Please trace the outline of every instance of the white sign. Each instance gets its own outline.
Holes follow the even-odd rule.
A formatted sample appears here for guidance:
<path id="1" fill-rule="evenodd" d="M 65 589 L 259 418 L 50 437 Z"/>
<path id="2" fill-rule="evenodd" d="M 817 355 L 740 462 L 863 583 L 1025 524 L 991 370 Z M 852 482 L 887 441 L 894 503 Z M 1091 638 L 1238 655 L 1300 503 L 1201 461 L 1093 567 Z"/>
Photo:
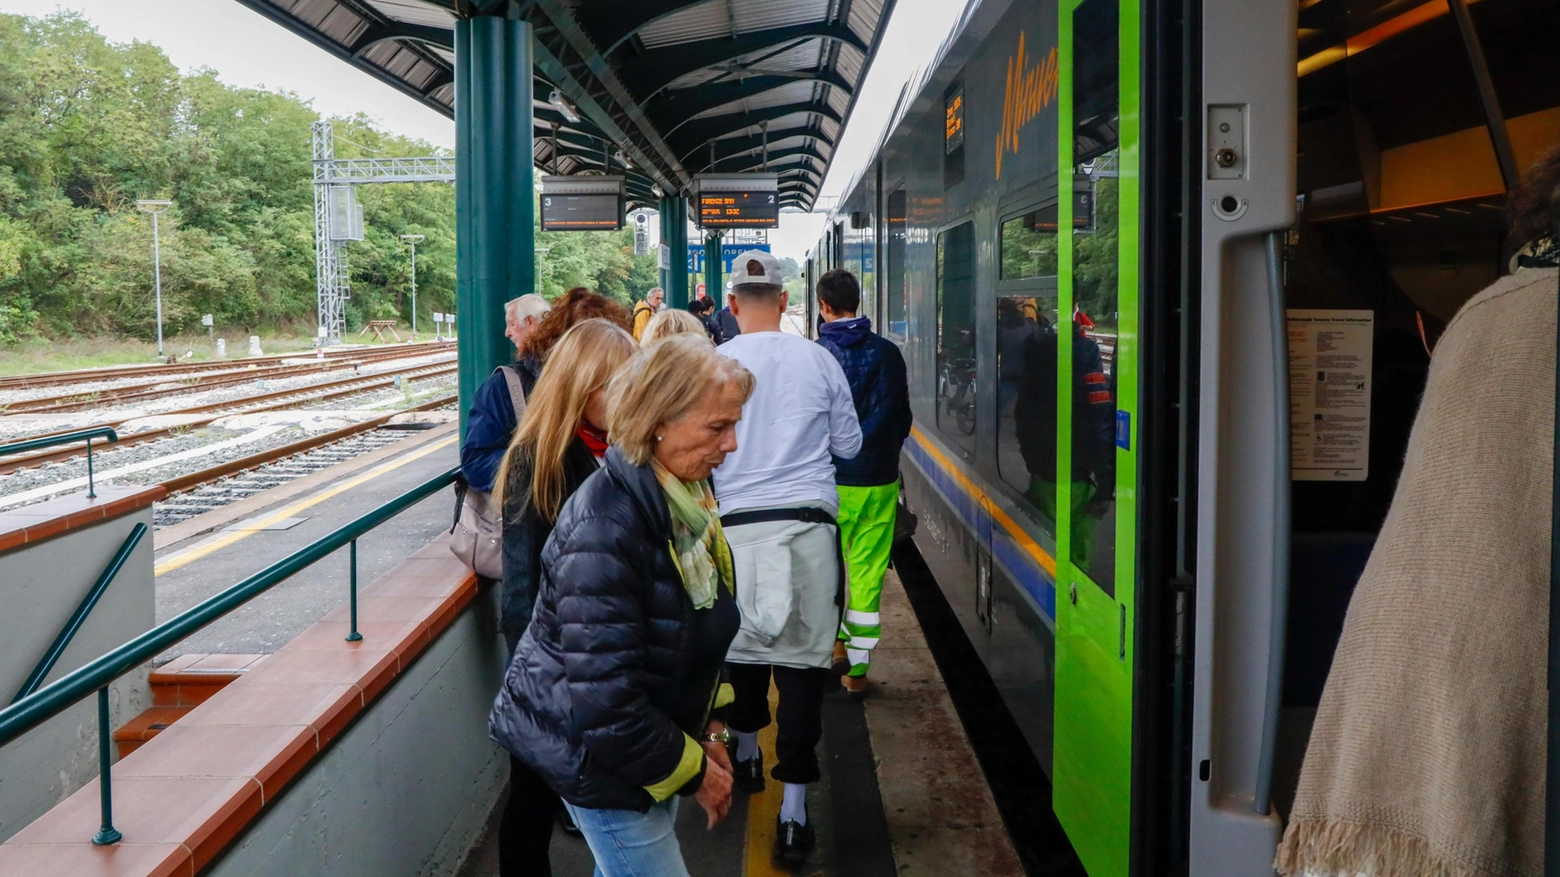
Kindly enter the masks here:
<path id="1" fill-rule="evenodd" d="M 214 319 L 212 314 L 204 314 L 201 319 L 201 325 L 207 327 L 212 327 L 214 324 Z"/>
<path id="2" fill-rule="evenodd" d="M 663 243 L 658 246 L 658 262 L 657 266 L 659 270 L 664 270 L 670 267 L 671 261 L 671 247 L 667 244 Z"/>
<path id="3" fill-rule="evenodd" d="M 1291 479 L 1297 481 L 1365 481 L 1368 476 L 1373 335 L 1373 310 L 1320 310 L 1292 309 L 1287 311 L 1291 404 Z"/>
<path id="4" fill-rule="evenodd" d="M 324 338 L 328 337 L 328 329 L 324 326 L 320 326 L 318 329 L 318 338 Z"/>
<path id="5" fill-rule="evenodd" d="M 435 323 L 440 323 L 444 322 L 444 314 L 440 312 L 433 312 L 433 319 Z"/>

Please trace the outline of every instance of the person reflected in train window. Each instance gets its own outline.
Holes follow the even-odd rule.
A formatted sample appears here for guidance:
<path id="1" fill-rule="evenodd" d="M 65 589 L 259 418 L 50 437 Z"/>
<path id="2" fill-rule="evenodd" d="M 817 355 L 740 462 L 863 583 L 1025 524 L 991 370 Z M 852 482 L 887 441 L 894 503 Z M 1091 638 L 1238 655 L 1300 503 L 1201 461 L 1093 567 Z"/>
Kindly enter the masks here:
<path id="1" fill-rule="evenodd" d="M 912 425 L 906 364 L 897 346 L 873 332 L 870 318 L 856 315 L 861 301 L 860 283 L 848 270 L 834 269 L 821 276 L 816 285 L 819 313 L 824 321 L 817 341 L 839 361 L 849 385 L 862 435 L 862 447 L 853 459 L 832 458 L 839 501 L 839 526 L 847 573 L 846 606 L 833 658 L 836 671 L 844 670 L 840 683 L 847 693 L 858 698 L 866 694 L 870 656 L 881 637 L 880 605 L 882 586 L 892 547 L 900 484 L 899 457 Z"/>
<path id="2" fill-rule="evenodd" d="M 1072 321 L 1072 422 L 1070 488 L 1070 556 L 1074 563 L 1086 569 L 1095 524 L 1114 492 L 1114 396 L 1099 344 L 1087 335 L 1085 328 L 1094 324 L 1079 310 Z M 1057 381 L 1058 343 L 1056 323 L 1042 327 L 1024 342 L 1024 374 L 1015 403 L 1015 432 L 1031 480 L 1025 496 L 1054 524 L 1057 520 Z"/>
<path id="3" fill-rule="evenodd" d="M 998 417 L 1005 418 L 1012 416 L 1012 410 L 1025 379 L 1024 351 L 1027 344 L 1039 333 L 1038 308 L 1034 298 L 1026 296 L 1007 296 L 998 299 Z"/>
<path id="4" fill-rule="evenodd" d="M 737 445 L 736 426 L 754 383 L 752 375 L 699 336 L 684 333 L 641 348 L 608 384 L 606 461 L 563 504 L 540 558 L 540 586 L 531 622 L 522 636 L 490 715 L 490 734 L 560 795 L 590 847 L 601 877 L 688 877 L 675 829 L 679 799 L 693 796 L 713 829 L 730 812 L 732 781 L 722 710 L 732 698 L 725 682 L 725 655 L 741 621 L 735 598 L 735 568 L 708 478 Z"/>
<path id="5" fill-rule="evenodd" d="M 855 458 L 863 443 L 850 386 L 838 361 L 823 347 L 780 329 L 787 302 L 780 263 L 768 253 L 754 250 L 739 255 L 734 262 L 732 308 L 743 332 L 717 349 L 753 372 L 757 384 L 737 428 L 738 448 L 715 473 L 716 493 L 738 569 L 751 570 L 752 580 L 739 582 L 738 599 L 744 621 L 727 657 L 736 699 L 728 716 L 737 742 L 736 775 L 739 788 L 754 793 L 766 785 L 757 733 L 771 722 L 768 695 L 772 676 L 778 694 L 776 761 L 770 776 L 785 785 L 774 852 L 782 862 L 798 863 L 813 849 L 815 837 L 806 810 L 806 787 L 821 777 L 816 748 L 822 733 L 822 703 L 840 623 L 844 572 L 839 558 L 838 495 L 832 458 Z"/>
<path id="6" fill-rule="evenodd" d="M 641 346 L 646 346 L 659 340 L 676 334 L 689 333 L 709 337 L 703 324 L 695 315 L 683 310 L 667 310 L 656 314 L 647 325 L 640 341 Z"/>
<path id="7" fill-rule="evenodd" d="M 539 588 L 541 553 L 564 501 L 602 464 L 606 449 L 606 386 L 615 373 L 638 349 L 631 336 L 621 327 L 603 319 L 588 319 L 566 332 L 548 358 L 554 367 L 546 369 L 531 394 L 525 413 L 501 465 L 492 499 L 502 514 L 503 569 L 500 626 L 511 655 L 529 622 Z M 550 877 L 549 848 L 553 821 L 564 812 L 558 797 L 535 772 L 511 756 L 509 796 L 503 812 L 499 835 L 500 877 Z"/>
<path id="8" fill-rule="evenodd" d="M 641 339 L 644 331 L 653 315 L 661 308 L 664 298 L 664 291 L 658 286 L 648 291 L 644 300 L 635 304 L 633 311 L 633 324 L 632 329 L 633 335 L 637 340 Z"/>
<path id="9" fill-rule="evenodd" d="M 492 491 L 497 470 L 514 433 L 524 401 L 539 377 L 539 366 L 526 360 L 521 350 L 552 307 L 542 295 L 531 293 L 508 301 L 505 309 L 506 335 L 516 347 L 516 362 L 496 369 L 478 389 L 468 414 L 466 435 L 461 448 L 462 475 L 471 489 L 484 492 Z"/>
<path id="10" fill-rule="evenodd" d="M 1560 255 L 1554 229 L 1560 214 L 1560 152 L 1559 148 L 1541 159 L 1508 199 L 1512 239 L 1521 246 L 1510 273 L 1471 298 L 1450 322 L 1437 345 L 1390 510 L 1352 597 L 1311 732 L 1297 791 L 1274 867 L 1281 873 L 1510 875 L 1544 873 L 1547 660 L 1553 470 L 1557 272 Z"/>

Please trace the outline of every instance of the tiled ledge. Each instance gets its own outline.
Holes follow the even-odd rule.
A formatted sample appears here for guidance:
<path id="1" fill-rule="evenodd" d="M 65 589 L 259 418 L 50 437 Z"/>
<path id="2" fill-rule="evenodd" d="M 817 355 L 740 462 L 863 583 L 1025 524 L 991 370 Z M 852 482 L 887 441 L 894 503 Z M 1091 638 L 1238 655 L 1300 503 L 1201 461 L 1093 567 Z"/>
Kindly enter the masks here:
<path id="1" fill-rule="evenodd" d="M 114 822 L 125 838 L 110 847 L 94 847 L 89 841 L 99 823 L 99 791 L 96 779 L 0 846 L 0 873 L 46 877 L 158 877 L 199 874 L 296 777 L 338 737 L 466 608 L 477 594 L 476 577 L 451 554 L 442 536 L 359 592 L 359 642 L 347 643 L 348 617 L 345 605 L 328 615 L 113 766 Z"/>
<path id="2" fill-rule="evenodd" d="M 0 554 L 111 518 L 122 516 L 149 506 L 165 497 L 167 491 L 160 486 L 149 486 L 108 483 L 97 487 L 97 498 L 89 499 L 84 491 L 5 511 L 0 512 Z"/>

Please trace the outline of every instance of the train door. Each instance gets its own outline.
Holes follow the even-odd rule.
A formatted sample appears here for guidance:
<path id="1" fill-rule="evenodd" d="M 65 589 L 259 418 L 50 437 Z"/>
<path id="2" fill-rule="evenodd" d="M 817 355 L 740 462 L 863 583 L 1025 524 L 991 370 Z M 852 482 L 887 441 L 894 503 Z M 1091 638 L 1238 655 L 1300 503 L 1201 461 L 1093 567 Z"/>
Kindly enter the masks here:
<path id="1" fill-rule="evenodd" d="M 1125 0 L 1068 0 L 1060 4 L 1058 160 L 1061 194 L 1057 207 L 1061 233 L 1057 346 L 1059 446 L 1053 500 L 1057 530 L 1057 603 L 1053 807 L 1092 877 L 1124 877 L 1129 873 L 1131 840 L 1136 550 L 1138 319 L 1139 4 Z"/>

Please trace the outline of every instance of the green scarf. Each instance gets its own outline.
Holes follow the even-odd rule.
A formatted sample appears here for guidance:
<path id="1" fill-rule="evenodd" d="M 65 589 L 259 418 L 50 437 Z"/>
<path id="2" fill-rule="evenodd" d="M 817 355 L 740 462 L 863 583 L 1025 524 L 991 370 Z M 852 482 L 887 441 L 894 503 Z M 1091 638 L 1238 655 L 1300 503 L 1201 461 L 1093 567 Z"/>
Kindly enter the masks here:
<path id="1" fill-rule="evenodd" d="M 718 507 L 707 481 L 684 483 L 657 463 L 652 463 L 653 469 L 667 501 L 673 524 L 673 555 L 695 609 L 709 609 L 716 600 L 718 582 L 725 584 L 729 593 L 733 592 L 734 571 L 732 558 L 719 521 Z"/>

